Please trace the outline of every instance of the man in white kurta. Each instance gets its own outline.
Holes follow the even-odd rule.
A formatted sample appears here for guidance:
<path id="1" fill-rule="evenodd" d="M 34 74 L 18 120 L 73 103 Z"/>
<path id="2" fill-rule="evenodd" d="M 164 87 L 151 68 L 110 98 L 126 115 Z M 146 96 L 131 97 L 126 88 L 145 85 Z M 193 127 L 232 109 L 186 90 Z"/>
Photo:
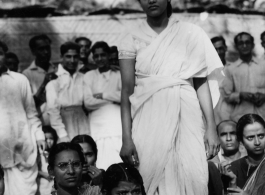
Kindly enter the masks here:
<path id="1" fill-rule="evenodd" d="M 4 53 L 1 47 L 0 48 L 0 105 L 0 116 L 1 120 L 0 125 L 0 141 L 1 145 L 0 150 L 0 163 L 3 167 L 5 175 L 5 195 L 15 195 L 19 194 L 28 195 L 35 195 L 37 188 L 36 180 L 38 172 L 36 163 L 37 153 L 37 145 L 43 150 L 45 146 L 44 135 L 42 131 L 40 120 L 37 117 L 37 113 L 34 102 L 29 83 L 27 79 L 24 75 L 10 71 L 5 68 L 3 58 L 4 60 Z"/>
<path id="2" fill-rule="evenodd" d="M 235 39 L 235 43 L 240 56 L 240 58 L 228 67 L 226 73 L 226 79 L 224 80 L 223 87 L 225 94 L 225 100 L 229 103 L 235 105 L 234 109 L 230 117 L 232 120 L 237 121 L 242 116 L 249 113 L 253 113 L 258 114 L 265 119 L 265 78 L 265 65 L 264 60 L 259 60 L 252 55 L 252 52 L 254 48 L 254 42 L 253 38 L 250 34 L 242 33 L 237 35 Z"/>
<path id="3" fill-rule="evenodd" d="M 84 134 L 90 134 L 88 121 L 87 117 L 84 112 L 83 107 L 84 97 L 83 78 L 84 74 L 80 73 L 77 68 L 79 59 L 79 47 L 76 43 L 68 42 L 61 46 L 62 65 L 61 63 L 58 67 L 58 70 L 56 74 L 58 78 L 49 82 L 46 87 L 46 96 L 48 111 L 49 116 L 51 125 L 56 131 L 61 142 L 62 141 L 69 141 L 77 135 Z"/>
<path id="4" fill-rule="evenodd" d="M 119 152 L 121 148 L 121 137 L 122 133 L 120 111 L 120 107 L 119 105 L 121 97 L 121 77 L 119 71 L 114 71 L 110 69 L 109 58 L 109 46 L 104 42 L 98 42 L 93 45 L 92 50 L 94 60 L 98 66 L 98 69 L 92 70 L 85 74 L 84 79 L 85 107 L 90 110 L 89 119 L 90 125 L 91 135 L 97 144 L 98 150 L 97 167 L 107 169 L 111 164 L 120 162 L 122 161 L 119 155 Z"/>
<path id="5" fill-rule="evenodd" d="M 29 45 L 33 55 L 35 56 L 35 59 L 28 68 L 23 71 L 23 73 L 28 79 L 30 83 L 32 92 L 34 95 L 34 97 L 37 108 L 38 113 L 43 125 L 50 125 L 49 117 L 48 117 L 46 101 L 45 94 L 45 87 L 49 81 L 56 78 L 57 77 L 53 74 L 57 71 L 57 67 L 54 64 L 50 63 L 51 53 L 51 40 L 45 35 L 39 35 L 32 37 L 29 43 Z"/>

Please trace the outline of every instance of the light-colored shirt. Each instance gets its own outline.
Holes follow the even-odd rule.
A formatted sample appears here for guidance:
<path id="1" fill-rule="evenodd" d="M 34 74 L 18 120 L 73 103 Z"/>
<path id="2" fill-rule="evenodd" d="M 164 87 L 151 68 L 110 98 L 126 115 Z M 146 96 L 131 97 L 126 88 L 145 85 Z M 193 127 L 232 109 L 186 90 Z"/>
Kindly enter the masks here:
<path id="1" fill-rule="evenodd" d="M 64 108 L 76 106 L 83 106 L 83 90 L 84 92 L 83 83 L 83 78 L 84 74 L 77 72 L 71 76 L 69 72 L 64 69 L 62 65 L 59 64 L 57 74 L 58 78 L 49 82 L 46 87 L 46 91 L 47 109 L 48 113 L 50 116 L 50 120 L 51 126 L 55 129 L 57 133 L 60 138 L 68 135 L 66 131 L 65 126 L 62 121 L 62 118 L 60 112 L 61 108 Z"/>
<path id="2" fill-rule="evenodd" d="M 92 70 L 86 73 L 84 77 L 84 83 L 85 89 L 84 87 L 85 99 L 85 107 L 90 110 L 94 110 L 97 109 L 106 104 L 111 104 L 109 103 L 115 102 L 119 103 L 121 98 L 121 79 L 120 72 L 118 71 L 114 71 L 110 70 L 106 72 L 100 73 L 97 68 L 96 70 Z M 98 99 L 93 97 L 93 94 L 97 94 L 98 93 L 102 93 L 102 99 Z"/>
<path id="3" fill-rule="evenodd" d="M 235 121 L 238 121 L 239 118 L 245 114 L 252 113 L 258 114 L 264 118 L 265 116 L 265 104 L 259 107 L 255 106 L 253 103 L 245 101 L 240 101 L 240 92 L 248 92 L 254 94 L 258 92 L 265 94 L 265 60 L 259 60 L 253 57 L 251 61 L 247 63 L 239 59 L 228 67 L 227 66 L 226 77 L 223 83 L 224 97 L 227 102 L 231 104 L 235 104 L 234 110 L 231 114 L 230 118 Z"/>
<path id="4" fill-rule="evenodd" d="M 44 140 L 45 138 L 41 126 L 41 122 L 37 116 L 35 105 L 29 83 L 26 77 L 22 74 L 13 72 L 8 70 L 8 71 L 0 76 L 0 137 L 0 141 L 1 145 L 0 150 L 0 164 L 5 168 L 14 167 L 12 166 L 20 165 L 25 167 L 29 167 L 33 166 L 36 161 L 37 151 L 36 140 Z"/>
<path id="5" fill-rule="evenodd" d="M 28 79 L 30 83 L 32 92 L 34 94 L 36 94 L 42 84 L 47 73 L 55 72 L 57 71 L 57 67 L 54 65 L 52 64 L 51 63 L 47 72 L 43 69 L 40 67 L 36 65 L 35 61 L 33 61 L 29 67 L 23 71 L 23 73 Z M 47 107 L 46 103 L 45 103 L 41 105 L 40 109 L 38 109 L 39 114 L 39 118 L 41 118 L 43 125 L 49 125 L 50 123 L 49 118 L 47 112 Z"/>

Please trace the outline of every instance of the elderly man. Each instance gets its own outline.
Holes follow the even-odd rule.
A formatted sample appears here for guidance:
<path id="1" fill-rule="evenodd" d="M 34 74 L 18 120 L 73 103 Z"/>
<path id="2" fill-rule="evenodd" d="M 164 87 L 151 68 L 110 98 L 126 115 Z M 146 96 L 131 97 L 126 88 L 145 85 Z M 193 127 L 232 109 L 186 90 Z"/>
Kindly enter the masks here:
<path id="1" fill-rule="evenodd" d="M 42 152 L 45 148 L 44 135 L 41 128 L 41 123 L 37 116 L 37 112 L 35 106 L 29 83 L 27 79 L 24 75 L 10 71 L 5 67 L 5 54 L 7 50 L 7 46 L 2 42 L 0 42 L 0 117 L 1 121 L 0 124 L 0 141 L 1 145 L 0 150 L 0 163 L 3 167 L 5 178 L 4 176 L 5 184 L 5 195 L 15 195 L 20 194 L 31 195 L 35 195 L 37 188 L 36 180 L 38 173 L 36 162 L 37 154 L 37 145 Z"/>
<path id="2" fill-rule="evenodd" d="M 243 32 L 237 35 L 234 39 L 235 44 L 239 54 L 239 59 L 227 67 L 226 76 L 223 83 L 223 87 L 225 95 L 226 102 L 230 104 L 235 106 L 232 112 L 231 111 L 230 119 L 236 121 L 245 114 L 252 113 L 258 114 L 264 118 L 265 118 L 265 80 L 264 78 L 265 74 L 265 70 L 264 61 L 259 60 L 253 56 L 252 52 L 254 48 L 254 39 L 249 33 Z"/>

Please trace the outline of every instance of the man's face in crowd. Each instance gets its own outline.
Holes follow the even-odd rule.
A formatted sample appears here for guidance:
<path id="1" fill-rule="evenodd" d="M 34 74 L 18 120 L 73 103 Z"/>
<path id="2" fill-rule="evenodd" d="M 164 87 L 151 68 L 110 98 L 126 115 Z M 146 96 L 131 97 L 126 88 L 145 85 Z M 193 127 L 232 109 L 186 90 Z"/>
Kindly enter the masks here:
<path id="1" fill-rule="evenodd" d="M 110 64 L 113 65 L 119 66 L 118 53 L 116 52 L 114 52 L 110 54 L 109 57 Z"/>
<path id="2" fill-rule="evenodd" d="M 250 36 L 248 35 L 242 34 L 244 35 L 242 35 L 237 38 L 237 42 L 236 46 L 238 51 L 240 55 L 244 56 L 245 55 L 249 55 L 251 54 L 253 49 L 254 49 L 254 43 L 252 41 Z"/>
<path id="3" fill-rule="evenodd" d="M 239 143 L 237 140 L 236 132 L 236 128 L 235 124 L 227 122 L 220 125 L 218 129 L 218 134 L 220 141 L 221 148 L 223 149 L 225 154 L 227 153 L 234 152 L 239 150 Z"/>
<path id="4" fill-rule="evenodd" d="M 213 44 L 221 60 L 222 58 L 222 60 L 225 59 L 225 55 L 227 50 L 227 48 L 224 44 L 223 41 L 219 40 L 221 41 L 218 41 Z"/>
<path id="5" fill-rule="evenodd" d="M 18 67 L 19 63 L 16 59 L 12 58 L 6 58 L 6 65 L 9 70 L 16 72 L 18 71 Z"/>
<path id="6" fill-rule="evenodd" d="M 263 36 L 261 42 L 262 47 L 265 49 L 265 36 Z"/>
<path id="7" fill-rule="evenodd" d="M 90 53 L 91 42 L 90 42 L 86 40 L 81 40 L 77 43 L 80 47 L 80 57 L 81 59 L 88 58 Z"/>
<path id="8" fill-rule="evenodd" d="M 77 68 L 79 60 L 79 52 L 75 50 L 71 49 L 69 49 L 62 57 L 62 62 L 63 66 L 66 70 L 71 72 L 75 72 Z"/>
<path id="9" fill-rule="evenodd" d="M 40 61 L 49 63 L 51 56 L 51 48 L 49 40 L 44 40 L 40 39 L 35 41 L 37 42 L 35 43 L 36 47 L 33 52 L 34 56 L 35 54 L 36 59 L 40 60 Z"/>
<path id="10" fill-rule="evenodd" d="M 102 49 L 104 48 L 99 48 L 95 49 L 95 50 L 93 54 L 93 59 L 97 65 L 99 67 L 97 68 L 102 68 L 108 66 L 109 66 L 109 54 Z"/>
<path id="11" fill-rule="evenodd" d="M 0 68 L 4 66 L 5 62 L 5 53 L 3 49 L 3 48 L 0 47 Z"/>
<path id="12" fill-rule="evenodd" d="M 265 144 L 265 130 L 263 126 L 260 123 L 256 122 L 255 123 L 247 125 L 244 129 L 243 132 L 243 143 L 247 151 L 248 155 L 262 155 L 264 154 Z"/>

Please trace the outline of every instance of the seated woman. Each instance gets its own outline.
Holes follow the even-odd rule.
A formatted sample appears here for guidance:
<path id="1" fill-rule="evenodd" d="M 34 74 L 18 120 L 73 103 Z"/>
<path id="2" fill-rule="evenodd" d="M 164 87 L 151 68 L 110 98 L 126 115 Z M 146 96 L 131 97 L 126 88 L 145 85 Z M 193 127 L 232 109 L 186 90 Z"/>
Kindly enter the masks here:
<path id="1" fill-rule="evenodd" d="M 82 183 L 86 183 L 92 185 L 96 185 L 101 186 L 103 181 L 103 178 L 104 170 L 99 169 L 96 167 L 97 155 L 98 152 L 96 143 L 95 142 L 91 136 L 87 135 L 77 135 L 79 136 L 75 136 L 72 140 L 71 143 L 75 143 L 80 145 L 83 151 L 86 163 L 83 166 L 83 170 Z"/>
<path id="2" fill-rule="evenodd" d="M 85 161 L 82 149 L 79 144 L 69 143 L 62 142 L 62 143 L 56 145 L 50 153 L 49 155 L 48 162 L 49 162 L 48 171 L 51 176 L 54 177 L 54 186 L 56 190 L 51 194 L 56 195 L 100 195 L 100 190 L 98 187 L 97 189 L 93 188 L 89 185 L 81 186 L 82 176 L 82 168 Z"/>
<path id="3" fill-rule="evenodd" d="M 265 156 L 264 152 L 265 146 L 265 122 L 259 115 L 253 114 L 247 114 L 239 119 L 237 126 L 237 138 L 242 142 L 245 147 L 247 152 L 247 156 L 237 160 L 231 163 L 232 164 L 226 163 L 222 163 L 220 169 L 221 173 L 225 175 L 223 179 L 225 189 L 230 186 L 229 192 L 233 194 L 245 194 L 243 195 L 249 194 L 242 189 L 248 180 L 255 171 L 264 158 Z"/>
<path id="4" fill-rule="evenodd" d="M 124 194 L 141 195 L 145 195 L 145 192 L 143 184 L 143 180 L 140 174 L 136 168 L 130 165 L 124 163 L 120 163 L 118 164 L 114 164 L 109 167 L 106 172 L 104 176 L 103 186 L 102 191 L 104 195 L 115 195 Z"/>

